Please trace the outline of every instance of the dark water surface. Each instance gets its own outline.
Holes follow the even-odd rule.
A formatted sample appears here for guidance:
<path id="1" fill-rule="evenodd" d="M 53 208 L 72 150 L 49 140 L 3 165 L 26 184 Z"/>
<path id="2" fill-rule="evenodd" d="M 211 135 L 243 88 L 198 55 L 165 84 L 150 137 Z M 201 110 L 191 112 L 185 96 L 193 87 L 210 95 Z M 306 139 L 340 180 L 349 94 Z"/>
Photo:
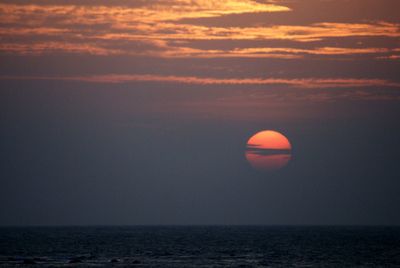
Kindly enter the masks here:
<path id="1" fill-rule="evenodd" d="M 296 267 L 400 267 L 400 227 L 293 227 L 231 226 L 145 227 L 0 227 L 0 267 L 19 266 L 53 267 L 96 266 L 135 267 Z"/>

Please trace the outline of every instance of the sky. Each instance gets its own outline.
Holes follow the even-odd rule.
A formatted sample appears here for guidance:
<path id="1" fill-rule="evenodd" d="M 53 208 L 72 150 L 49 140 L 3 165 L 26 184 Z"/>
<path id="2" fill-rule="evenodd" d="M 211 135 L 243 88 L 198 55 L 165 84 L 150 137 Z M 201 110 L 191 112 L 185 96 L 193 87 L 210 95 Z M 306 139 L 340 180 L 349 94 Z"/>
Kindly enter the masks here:
<path id="1" fill-rule="evenodd" d="M 400 145 L 400 16 L 400 2 L 396 0 L 155 0 L 36 0 L 1 0 L 0 9 L 0 225 L 151 225 L 180 224 L 321 225 L 400 225 L 400 171 L 398 165 Z M 285 167 L 270 173 L 254 169 L 246 159 L 246 142 L 260 130 L 275 130 L 286 136 L 291 143 L 291 159 Z"/>

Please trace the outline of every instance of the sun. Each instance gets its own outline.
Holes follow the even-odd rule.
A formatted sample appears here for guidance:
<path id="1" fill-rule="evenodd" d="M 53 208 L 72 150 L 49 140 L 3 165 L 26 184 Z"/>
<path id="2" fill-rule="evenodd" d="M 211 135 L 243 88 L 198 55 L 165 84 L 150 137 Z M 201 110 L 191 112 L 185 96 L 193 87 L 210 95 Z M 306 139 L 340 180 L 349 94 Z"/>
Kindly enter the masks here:
<path id="1" fill-rule="evenodd" d="M 250 138 L 247 143 L 247 147 L 250 147 L 260 149 L 265 149 L 286 150 L 291 150 L 292 146 L 288 139 L 282 134 L 276 131 L 270 130 L 265 130 L 257 133 Z"/>
<path id="2" fill-rule="evenodd" d="M 250 138 L 247 142 L 245 155 L 247 160 L 253 168 L 263 171 L 270 171 L 277 170 L 282 168 L 288 164 L 291 158 L 291 154 L 292 146 L 288 138 L 282 134 L 276 131 L 270 130 L 264 130 L 257 133 Z"/>

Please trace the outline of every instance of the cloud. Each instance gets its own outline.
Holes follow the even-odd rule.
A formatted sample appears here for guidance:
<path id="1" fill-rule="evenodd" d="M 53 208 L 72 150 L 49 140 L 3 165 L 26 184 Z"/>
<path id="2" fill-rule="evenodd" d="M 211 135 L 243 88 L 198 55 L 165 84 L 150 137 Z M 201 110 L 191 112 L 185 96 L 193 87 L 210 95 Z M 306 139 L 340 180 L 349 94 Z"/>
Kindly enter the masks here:
<path id="1" fill-rule="evenodd" d="M 180 47 L 170 46 L 164 42 L 146 42 L 144 39 L 141 43 L 142 49 L 138 47 L 132 50 L 132 46 L 118 47 L 102 42 L 82 43 L 53 42 L 53 41 L 29 44 L 11 43 L 4 43 L 0 44 L 0 51 L 7 53 L 14 53 L 24 55 L 38 55 L 54 53 L 72 53 L 96 55 L 120 55 L 143 56 L 170 58 L 226 58 L 230 57 L 249 58 L 270 58 L 293 59 L 300 59 L 307 55 L 318 55 L 322 56 L 339 55 L 383 54 L 389 54 L 387 55 L 379 56 L 379 58 L 394 58 L 390 53 L 396 52 L 396 49 L 376 48 L 349 48 L 325 47 L 310 49 L 301 49 L 286 47 L 277 47 L 239 48 L 230 50 L 212 49 L 200 49 L 181 46 Z"/>
<path id="2" fill-rule="evenodd" d="M 326 89 L 343 98 L 368 99 L 398 99 L 396 94 L 377 94 L 379 88 L 399 88 L 399 82 L 385 79 L 350 78 L 325 78 L 331 76 L 320 71 L 310 74 L 318 77 L 290 79 L 284 77 L 287 66 L 278 65 L 271 74 L 278 77 L 254 77 L 245 69 L 255 62 L 261 66 L 270 61 L 262 59 L 284 59 L 294 64 L 298 61 L 304 61 L 304 66 L 329 65 L 331 60 L 363 60 L 368 59 L 371 64 L 378 61 L 383 64 L 400 60 L 398 42 L 400 35 L 400 24 L 393 21 L 369 20 L 332 22 L 320 21 L 307 24 L 274 24 L 273 19 L 267 22 L 256 20 L 242 23 L 241 19 L 251 17 L 244 14 L 257 13 L 267 13 L 275 18 L 284 14 L 297 17 L 296 10 L 286 6 L 287 1 L 215 0 L 197 0 L 99 1 L 68 1 L 48 0 L 32 4 L 27 1 L 14 5 L 12 1 L 0 4 L 0 53 L 8 55 L 36 56 L 70 54 L 101 56 L 102 59 L 114 56 L 141 57 L 135 60 L 142 62 L 142 57 L 152 57 L 150 61 L 158 65 L 179 63 L 181 59 L 201 59 L 196 61 L 197 72 L 190 65 L 192 76 L 184 76 L 181 69 L 171 70 L 171 75 L 160 75 L 155 72 L 165 67 L 156 68 L 149 74 L 120 74 L 117 70 L 115 74 L 55 77 L 19 76 L 1 76 L 0 80 L 17 79 L 76 81 L 91 83 L 127 83 L 140 82 L 173 83 L 197 85 L 201 87 L 209 85 L 245 86 L 249 88 L 272 87 L 299 89 Z M 216 67 L 211 64 L 216 57 L 225 64 L 233 58 L 242 78 L 235 78 L 234 73 L 224 66 L 214 73 L 208 70 Z M 312 95 L 295 95 L 290 98 L 324 101 L 333 99 L 330 93 L 313 91 Z M 362 91 L 363 87 L 373 89 L 373 93 Z M 358 77 L 363 76 L 354 69 L 353 76 Z M 360 89 L 357 94 L 355 90 L 348 94 L 347 89 Z M 291 74 L 296 77 L 301 76 L 301 71 Z M 208 71 L 200 71 L 204 76 L 196 76 L 199 69 Z M 220 20 L 225 23 L 211 23 Z M 233 78 L 220 78 L 228 75 Z"/>
<path id="3" fill-rule="evenodd" d="M 368 23 L 328 23 L 324 22 L 307 25 L 257 25 L 250 27 L 225 27 L 198 25 L 181 23 L 180 19 L 187 18 L 220 17 L 226 15 L 259 12 L 290 12 L 289 8 L 273 1 L 263 3 L 249 0 L 170 0 L 168 1 L 152 1 L 134 6 L 112 5 L 78 5 L 0 4 L 0 36 L 2 40 L 0 49 L 3 53 L 28 54 L 71 53 L 98 55 L 114 55 L 118 54 L 173 58 L 178 57 L 195 57 L 199 58 L 222 57 L 247 57 L 299 59 L 307 55 L 351 55 L 389 53 L 385 47 L 339 47 L 334 43 L 342 39 L 359 37 L 400 38 L 400 25 L 381 21 Z M 190 42 L 218 40 L 229 42 L 233 40 L 261 41 L 280 40 L 312 43 L 331 39 L 332 44 L 319 47 L 300 49 L 296 46 L 275 48 L 266 46 L 257 48 L 249 46 L 226 50 L 218 48 L 198 48 L 190 47 Z M 136 43 L 155 44 L 146 51 L 137 49 Z M 391 55 L 377 55 L 381 57 L 388 57 Z"/>
<path id="4" fill-rule="evenodd" d="M 391 87 L 400 88 L 400 83 L 390 81 L 382 79 L 366 79 L 344 78 L 306 78 L 296 79 L 274 78 L 217 78 L 207 77 L 185 76 L 166 76 L 146 74 L 135 74 L 131 75 L 113 74 L 107 74 L 105 75 L 73 76 L 65 77 L 19 76 L 0 76 L 0 80 L 52 80 L 75 81 L 95 83 L 118 83 L 141 82 L 165 82 L 189 84 L 202 85 L 282 85 L 297 88 L 311 89 L 336 88 L 374 87 Z"/>
<path id="5" fill-rule="evenodd" d="M 378 57 L 382 59 L 396 60 L 400 60 L 400 55 L 391 55 L 386 57 L 382 56 L 384 57 Z"/>
<path id="6" fill-rule="evenodd" d="M 182 47 L 176 48 L 172 47 L 166 50 L 155 53 L 152 56 L 157 56 L 170 58 L 179 57 L 206 58 L 240 57 L 247 58 L 270 58 L 293 59 L 299 59 L 304 58 L 305 55 L 318 55 L 322 56 L 341 55 L 351 55 L 374 54 L 380 54 L 393 52 L 396 51 L 385 48 L 351 48 L 329 47 L 323 47 L 307 49 L 302 49 L 286 47 L 276 47 L 240 48 L 229 50 L 207 50 Z M 150 52 L 148 55 L 152 55 Z"/>
<path id="7" fill-rule="evenodd" d="M 22 55 L 41 55 L 45 53 L 61 53 L 59 52 L 68 53 L 90 54 L 92 55 L 116 55 L 125 54 L 122 50 L 107 48 L 100 47 L 95 44 L 90 44 L 86 43 L 82 44 L 59 42 L 42 42 L 44 43 L 26 44 L 10 43 L 6 43 L 0 44 L 0 51 L 3 51 L 7 53 L 14 53 Z"/>
<path id="8" fill-rule="evenodd" d="M 25 17 L 30 20 L 31 25 L 37 23 L 41 23 L 49 16 L 68 22 L 78 22 L 90 24 L 98 23 L 102 21 L 115 23 L 137 21 L 141 23 L 165 21 L 170 20 L 176 21 L 185 18 L 194 18 L 213 17 L 232 14 L 238 14 L 260 12 L 286 12 L 291 10 L 288 7 L 275 4 L 264 3 L 248 0 L 174 0 L 172 1 L 151 1 L 146 5 L 141 5 L 134 7 L 117 5 L 113 6 L 101 5 L 91 5 L 87 6 L 77 5 L 50 5 L 28 4 L 23 5 L 11 4 L 0 4 L 0 10 L 2 14 L 3 21 L 14 22 L 20 22 L 21 17 Z M 73 17 L 70 21 L 68 17 Z"/>

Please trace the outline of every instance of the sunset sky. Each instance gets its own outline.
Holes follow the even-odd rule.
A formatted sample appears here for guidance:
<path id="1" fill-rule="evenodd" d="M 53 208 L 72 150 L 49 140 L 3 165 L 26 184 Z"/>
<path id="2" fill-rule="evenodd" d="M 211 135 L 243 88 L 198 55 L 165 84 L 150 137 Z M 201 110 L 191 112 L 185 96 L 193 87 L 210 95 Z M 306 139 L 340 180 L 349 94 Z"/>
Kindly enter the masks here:
<path id="1" fill-rule="evenodd" d="M 75 224 L 400 224 L 400 171 L 398 167 L 400 144 L 400 0 L 134 0 L 36 0 L 1 0 L 0 8 L 0 225 Z M 289 139 L 292 147 L 291 162 L 281 170 L 270 174 L 254 170 L 245 159 L 246 142 L 253 134 L 266 129 L 279 131 Z"/>

